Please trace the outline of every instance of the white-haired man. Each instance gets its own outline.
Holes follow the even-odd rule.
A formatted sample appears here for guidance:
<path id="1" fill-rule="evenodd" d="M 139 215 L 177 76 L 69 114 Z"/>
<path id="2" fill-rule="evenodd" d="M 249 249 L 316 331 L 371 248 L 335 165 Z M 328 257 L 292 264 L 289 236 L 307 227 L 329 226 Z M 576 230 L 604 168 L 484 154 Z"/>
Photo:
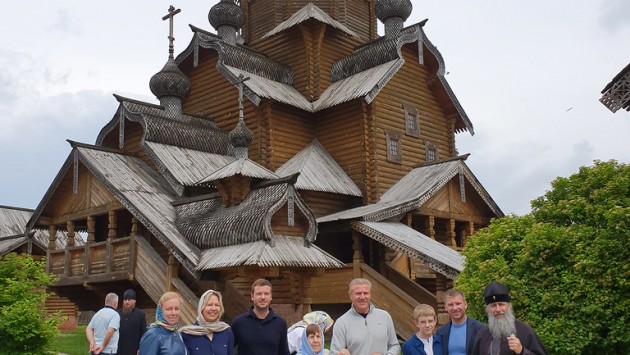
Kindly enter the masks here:
<path id="1" fill-rule="evenodd" d="M 484 289 L 484 299 L 486 306 L 486 312 L 488 316 L 488 327 L 480 330 L 478 333 L 473 350 L 473 355 L 509 355 L 513 354 L 522 355 L 547 355 L 548 353 L 543 343 L 533 329 L 528 325 L 515 319 L 510 301 L 508 288 L 503 284 L 493 281 Z"/>
<path id="2" fill-rule="evenodd" d="M 336 321 L 334 326 L 330 349 L 330 355 L 369 355 L 373 354 L 390 355 L 399 355 L 400 349 L 392 319 L 388 312 L 374 307 L 371 302 L 371 283 L 368 279 L 356 278 L 349 283 L 349 294 L 352 304 L 351 308 Z"/>

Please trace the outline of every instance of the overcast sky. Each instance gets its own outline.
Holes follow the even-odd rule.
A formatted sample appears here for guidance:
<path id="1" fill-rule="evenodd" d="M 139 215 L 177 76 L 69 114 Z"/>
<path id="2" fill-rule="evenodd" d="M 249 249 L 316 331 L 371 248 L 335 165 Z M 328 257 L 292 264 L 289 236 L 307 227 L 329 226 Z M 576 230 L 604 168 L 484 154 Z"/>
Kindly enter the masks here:
<path id="1" fill-rule="evenodd" d="M 630 112 L 622 111 L 613 114 L 598 101 L 601 89 L 630 62 L 630 0 L 445 0 L 439 1 L 413 0 L 414 10 L 406 25 L 429 19 L 424 29 L 429 39 L 438 47 L 446 63 L 447 79 L 475 128 L 475 136 L 463 132 L 456 136 L 459 153 L 471 153 L 467 163 L 504 212 L 522 214 L 530 212 L 530 200 L 544 194 L 553 178 L 574 174 L 580 166 L 591 165 L 594 159 L 630 162 Z M 157 103 L 148 86 L 149 78 L 163 67 L 168 54 L 168 23 L 160 19 L 171 4 L 183 11 L 175 17 L 175 53 L 181 52 L 191 40 L 190 24 L 215 32 L 207 20 L 208 10 L 219 1 L 169 0 L 110 0 L 101 2 L 80 0 L 49 1 L 21 0 L 5 3 L 0 30 L 0 204 L 35 209 L 71 150 L 67 139 L 93 144 L 99 131 L 114 115 L 117 103 L 112 94 Z"/>

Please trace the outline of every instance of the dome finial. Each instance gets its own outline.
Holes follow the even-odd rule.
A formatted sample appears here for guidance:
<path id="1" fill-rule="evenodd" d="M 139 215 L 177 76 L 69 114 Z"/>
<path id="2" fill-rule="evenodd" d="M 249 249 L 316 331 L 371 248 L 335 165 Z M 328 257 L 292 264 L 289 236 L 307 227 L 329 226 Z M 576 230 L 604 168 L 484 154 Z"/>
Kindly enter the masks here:
<path id="1" fill-rule="evenodd" d="M 239 158 L 248 158 L 248 148 L 253 139 L 253 132 L 246 127 L 244 119 L 243 98 L 243 83 L 249 79 L 249 77 L 245 77 L 241 74 L 237 83 L 239 94 L 239 119 L 236 126 L 228 135 L 229 140 L 234 149 L 235 156 Z"/>
<path id="2" fill-rule="evenodd" d="M 226 42 L 235 45 L 238 32 L 243 25 L 244 21 L 244 14 L 242 10 L 235 0 L 221 0 L 220 2 L 213 6 L 209 12 L 208 17 L 210 24 L 216 29 L 219 36 Z"/>
<path id="3" fill-rule="evenodd" d="M 167 62 L 161 71 L 152 76 L 149 83 L 151 92 L 160 100 L 160 104 L 164 106 L 165 110 L 170 117 L 179 117 L 182 113 L 181 105 L 183 100 L 187 97 L 191 89 L 191 84 L 188 78 L 178 67 L 174 60 L 173 29 L 173 17 L 181 11 L 181 9 L 176 9 L 171 5 L 169 9 L 169 13 L 161 18 L 164 20 L 169 19 L 169 56 Z"/>

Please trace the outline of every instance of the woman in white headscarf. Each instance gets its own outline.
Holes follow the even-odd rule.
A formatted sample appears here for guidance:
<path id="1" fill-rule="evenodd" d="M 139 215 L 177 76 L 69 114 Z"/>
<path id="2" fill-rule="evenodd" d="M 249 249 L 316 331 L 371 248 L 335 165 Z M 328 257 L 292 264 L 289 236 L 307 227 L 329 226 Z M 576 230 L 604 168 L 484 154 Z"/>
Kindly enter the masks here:
<path id="1" fill-rule="evenodd" d="M 230 327 L 228 324 L 220 320 L 224 312 L 221 294 L 217 291 L 211 290 L 207 290 L 201 297 L 198 306 L 198 310 L 197 321 L 193 325 L 185 326 L 179 329 L 182 335 L 185 344 L 188 350 L 191 355 L 209 354 L 220 355 L 233 355 L 234 349 L 234 336 Z"/>
<path id="2" fill-rule="evenodd" d="M 294 324 L 288 329 L 287 334 L 289 349 L 291 354 L 295 353 L 299 350 L 303 335 L 304 335 L 306 327 L 310 324 L 317 324 L 321 330 L 322 338 L 326 330 L 327 332 L 335 321 L 325 312 L 321 311 L 314 311 L 304 315 L 302 320 Z"/>

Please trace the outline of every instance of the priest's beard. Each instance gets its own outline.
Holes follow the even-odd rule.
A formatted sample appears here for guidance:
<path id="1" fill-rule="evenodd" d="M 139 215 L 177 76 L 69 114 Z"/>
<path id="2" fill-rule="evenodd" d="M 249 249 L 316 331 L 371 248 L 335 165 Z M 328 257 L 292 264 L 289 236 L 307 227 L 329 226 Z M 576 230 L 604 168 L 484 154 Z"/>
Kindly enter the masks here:
<path id="1" fill-rule="evenodd" d="M 494 338 L 506 338 L 512 334 L 516 334 L 515 323 L 515 318 L 511 305 L 501 318 L 497 318 L 494 313 L 487 308 L 486 310 L 488 317 L 488 326 Z"/>

